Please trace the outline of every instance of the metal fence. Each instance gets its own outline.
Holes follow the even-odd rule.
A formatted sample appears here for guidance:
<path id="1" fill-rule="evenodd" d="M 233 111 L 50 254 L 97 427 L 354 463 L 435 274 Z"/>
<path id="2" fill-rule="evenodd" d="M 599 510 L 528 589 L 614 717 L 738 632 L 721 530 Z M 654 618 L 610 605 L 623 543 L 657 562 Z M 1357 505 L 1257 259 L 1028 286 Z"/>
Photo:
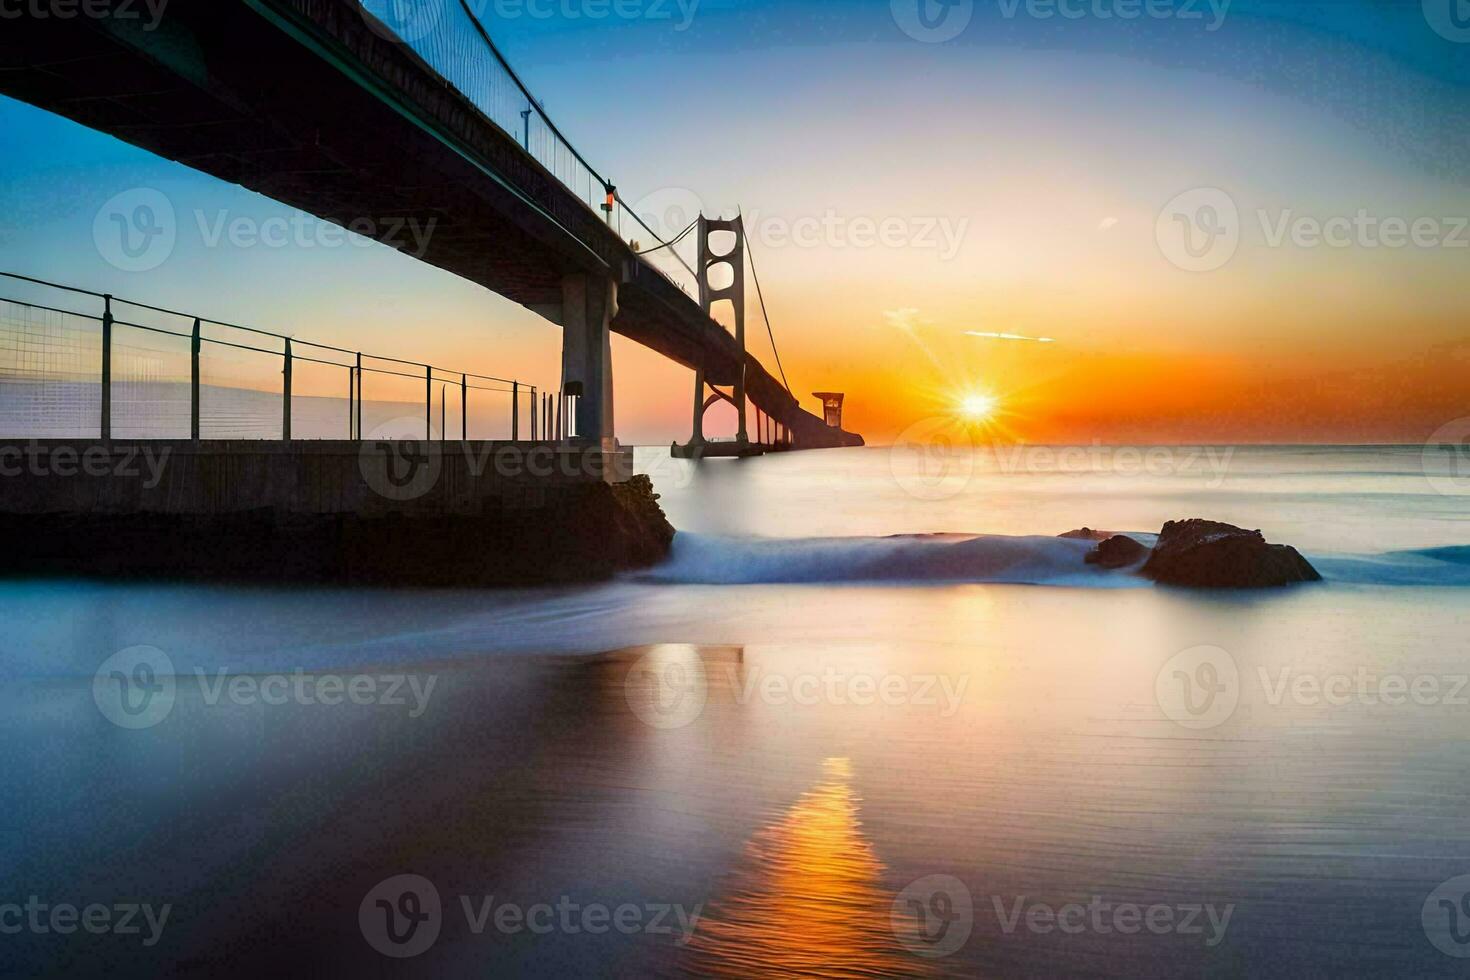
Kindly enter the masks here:
<path id="1" fill-rule="evenodd" d="M 487 6 L 484 0 L 439 0 L 433 3 L 405 3 L 400 0 L 358 0 L 364 12 L 378 21 L 418 55 L 453 88 L 470 101 L 593 210 L 599 210 L 623 238 L 641 240 L 641 250 L 650 252 L 643 260 L 686 292 L 697 291 L 697 274 L 676 245 L 665 247 L 666 239 L 645 219 L 652 217 L 670 239 L 684 229 L 669 227 L 664 215 L 641 215 L 637 207 L 628 205 L 612 180 L 599 173 L 558 129 L 540 101 L 533 96 L 491 38 L 474 8 Z M 697 214 L 680 215 L 675 221 L 693 220 Z M 656 200 L 650 208 L 662 206 Z"/>
<path id="2" fill-rule="evenodd" d="M 471 439 L 562 439 L 565 398 L 521 382 L 310 341 L 12 273 L 0 272 L 9 292 L 42 293 L 25 299 L 0 294 L 0 438 L 46 438 Z"/>

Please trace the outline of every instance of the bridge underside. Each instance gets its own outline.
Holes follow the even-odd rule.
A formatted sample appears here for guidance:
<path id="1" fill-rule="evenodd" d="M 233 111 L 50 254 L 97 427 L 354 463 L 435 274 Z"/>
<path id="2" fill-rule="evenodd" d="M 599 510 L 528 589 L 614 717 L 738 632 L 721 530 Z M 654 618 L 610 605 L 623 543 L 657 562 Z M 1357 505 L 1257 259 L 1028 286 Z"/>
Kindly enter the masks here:
<path id="1" fill-rule="evenodd" d="M 786 425 L 802 448 L 862 442 L 804 411 L 776 380 L 689 297 L 637 256 L 599 216 L 409 49 L 372 30 L 355 0 L 173 0 L 153 31 L 144 31 L 144 19 L 13 18 L 0 33 L 0 92 L 343 226 L 371 218 L 381 238 L 391 238 L 395 221 L 434 227 L 421 259 L 558 320 L 565 278 L 582 272 L 618 281 L 618 311 L 610 328 L 687 367 L 702 366 L 711 383 L 733 385 L 744 357 L 748 396 L 762 411 Z M 386 243 L 408 250 L 418 244 L 402 237 Z"/>

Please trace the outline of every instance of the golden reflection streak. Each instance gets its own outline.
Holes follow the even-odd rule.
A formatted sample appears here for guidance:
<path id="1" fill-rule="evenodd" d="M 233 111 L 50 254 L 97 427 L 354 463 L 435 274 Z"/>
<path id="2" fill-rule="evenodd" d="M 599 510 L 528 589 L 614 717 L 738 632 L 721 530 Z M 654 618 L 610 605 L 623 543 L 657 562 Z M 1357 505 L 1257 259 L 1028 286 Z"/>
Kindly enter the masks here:
<path id="1" fill-rule="evenodd" d="M 851 786 L 851 764 L 845 757 L 824 760 L 822 779 L 774 823 L 760 830 L 747 845 L 745 866 L 735 877 L 727 896 L 711 905 L 690 944 L 694 973 L 718 977 L 880 977 L 926 975 L 928 964 L 906 953 L 893 933 L 893 894 L 880 887 L 882 865 L 862 832 L 858 816 L 860 801 Z"/>

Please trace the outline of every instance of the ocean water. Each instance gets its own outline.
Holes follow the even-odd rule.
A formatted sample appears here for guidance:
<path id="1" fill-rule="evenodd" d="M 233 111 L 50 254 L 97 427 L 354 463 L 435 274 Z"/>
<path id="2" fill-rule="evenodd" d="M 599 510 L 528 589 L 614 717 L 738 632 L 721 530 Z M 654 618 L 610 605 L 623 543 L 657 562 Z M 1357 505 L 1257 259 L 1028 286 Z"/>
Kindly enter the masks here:
<path id="1" fill-rule="evenodd" d="M 842 450 L 693 465 L 639 450 L 679 534 L 666 564 L 601 586 L 503 592 L 316 590 L 18 581 L 0 582 L 1 802 L 10 831 L 0 844 L 0 903 L 169 905 L 158 936 L 35 927 L 0 936 L 11 973 L 180 974 L 311 970 L 332 975 L 899 976 L 1462 975 L 1470 944 L 1470 468 L 1462 457 L 1411 447 L 1041 449 L 1018 451 Z M 1055 536 L 1080 525 L 1146 536 L 1187 516 L 1231 521 L 1301 549 L 1326 581 L 1266 592 L 1178 591 L 1082 564 L 1087 545 Z M 160 696 L 119 708 L 115 673 Z"/>

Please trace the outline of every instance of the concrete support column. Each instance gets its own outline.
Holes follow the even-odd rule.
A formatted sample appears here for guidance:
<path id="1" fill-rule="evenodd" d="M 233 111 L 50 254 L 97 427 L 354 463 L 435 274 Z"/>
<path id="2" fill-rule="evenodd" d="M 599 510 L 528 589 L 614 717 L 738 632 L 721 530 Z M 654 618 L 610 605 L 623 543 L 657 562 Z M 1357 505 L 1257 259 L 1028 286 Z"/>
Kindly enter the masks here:
<path id="1" fill-rule="evenodd" d="M 705 441 L 703 430 L 703 419 L 705 411 L 705 377 L 702 365 L 695 369 L 693 413 L 691 445 L 702 445 Z"/>
<path id="2" fill-rule="evenodd" d="M 577 396 L 575 430 L 577 441 L 598 443 L 608 452 L 616 449 L 613 404 L 613 383 L 610 324 L 617 313 L 617 281 L 581 273 L 564 276 L 562 280 L 562 318 L 563 334 L 562 391 L 564 396 Z"/>

